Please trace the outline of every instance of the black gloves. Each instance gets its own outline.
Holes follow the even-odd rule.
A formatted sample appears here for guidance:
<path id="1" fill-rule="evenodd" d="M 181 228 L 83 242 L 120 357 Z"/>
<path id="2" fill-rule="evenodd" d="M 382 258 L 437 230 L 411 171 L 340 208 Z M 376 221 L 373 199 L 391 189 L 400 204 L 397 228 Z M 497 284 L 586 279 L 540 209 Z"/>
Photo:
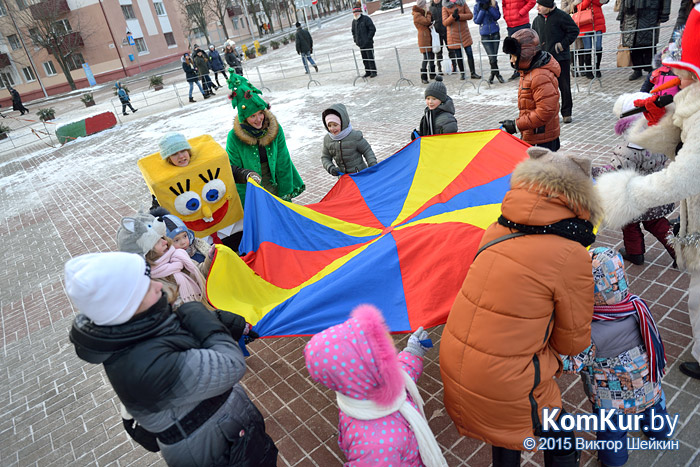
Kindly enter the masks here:
<path id="1" fill-rule="evenodd" d="M 340 174 L 340 173 L 337 168 L 338 167 L 332 166 L 328 169 L 329 174 L 330 174 L 333 176 L 339 176 Z"/>
<path id="2" fill-rule="evenodd" d="M 216 310 L 216 314 L 223 325 L 227 328 L 234 340 L 238 341 L 244 335 L 245 331 L 250 329 L 250 327 L 243 317 L 234 313 L 220 310 Z"/>
<path id="3" fill-rule="evenodd" d="M 421 136 L 419 132 L 415 129 L 414 129 L 411 134 L 411 141 L 415 140 L 417 137 Z"/>
<path id="4" fill-rule="evenodd" d="M 189 331 L 196 338 L 203 343 L 212 335 L 219 332 L 229 334 L 228 330 L 210 311 L 206 309 L 202 303 L 196 302 L 187 302 L 180 306 L 175 312 L 180 319 L 182 327 Z"/>
<path id="5" fill-rule="evenodd" d="M 480 3 L 480 8 L 483 10 L 488 10 L 490 8 L 491 4 L 487 2 L 484 2 Z"/>
<path id="6" fill-rule="evenodd" d="M 513 134 L 517 132 L 517 127 L 514 120 L 504 120 L 499 122 L 503 127 L 504 130 L 511 134 Z"/>
<path id="7" fill-rule="evenodd" d="M 454 9 L 452 15 L 455 20 L 459 21 L 459 13 L 457 8 Z"/>

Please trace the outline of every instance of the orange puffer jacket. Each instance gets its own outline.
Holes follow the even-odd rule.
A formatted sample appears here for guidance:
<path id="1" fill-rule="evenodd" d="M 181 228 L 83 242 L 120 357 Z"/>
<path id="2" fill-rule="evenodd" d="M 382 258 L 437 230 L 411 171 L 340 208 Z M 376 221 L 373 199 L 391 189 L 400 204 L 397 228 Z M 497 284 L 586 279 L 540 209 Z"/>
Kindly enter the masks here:
<path id="1" fill-rule="evenodd" d="M 521 70 L 518 94 L 518 100 L 519 116 L 516 121 L 517 128 L 522 134 L 522 140 L 532 145 L 553 141 L 560 136 L 559 113 L 559 98 L 558 79 L 561 69 L 558 62 L 548 52 L 540 52 L 533 58 L 531 67 L 527 70 Z"/>
<path id="2" fill-rule="evenodd" d="M 473 19 L 473 14 L 467 5 L 463 4 L 458 6 L 454 3 L 447 2 L 443 1 L 442 16 L 442 22 L 447 30 L 447 45 L 448 49 L 461 49 L 463 47 L 471 46 L 473 42 L 470 33 L 467 21 Z M 459 22 L 452 16 L 455 9 L 459 12 Z"/>
<path id="3" fill-rule="evenodd" d="M 573 355 L 585 349 L 590 343 L 590 328 L 594 302 L 593 297 L 594 285 L 589 254 L 580 243 L 552 234 L 531 234 L 502 241 L 482 251 L 471 265 L 461 291 L 457 295 L 443 332 L 440 348 L 440 367 L 444 388 L 444 405 L 460 434 L 513 450 L 523 450 L 523 439 L 534 436 L 533 423 L 541 420 L 543 407 L 562 407 L 560 389 L 552 377 L 560 375 L 561 364 L 558 354 Z M 539 192 L 537 184 L 515 183 L 502 202 L 502 215 L 513 222 L 530 225 L 545 225 L 573 217 L 589 219 L 589 211 L 584 208 L 572 208 L 567 196 Z M 481 245 L 513 231 L 497 223 L 486 229 Z M 548 169 L 545 165 L 536 168 L 544 172 Z"/>
<path id="4" fill-rule="evenodd" d="M 430 12 L 414 5 L 412 11 L 414 24 L 417 30 L 418 45 L 421 53 L 431 52 L 432 48 L 432 40 L 430 28 L 432 21 L 432 16 Z"/>

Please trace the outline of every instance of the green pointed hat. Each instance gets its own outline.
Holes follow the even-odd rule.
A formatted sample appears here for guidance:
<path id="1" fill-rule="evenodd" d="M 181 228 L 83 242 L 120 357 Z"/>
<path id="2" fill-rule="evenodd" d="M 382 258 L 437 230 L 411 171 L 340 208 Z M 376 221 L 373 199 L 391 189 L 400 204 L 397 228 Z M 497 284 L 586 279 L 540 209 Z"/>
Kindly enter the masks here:
<path id="1" fill-rule="evenodd" d="M 254 86 L 245 78 L 232 72 L 227 80 L 228 86 L 231 91 L 230 97 L 232 102 L 232 106 L 237 109 L 239 122 L 243 123 L 249 117 L 257 112 L 269 108 L 268 104 L 261 98 L 262 92 Z"/>

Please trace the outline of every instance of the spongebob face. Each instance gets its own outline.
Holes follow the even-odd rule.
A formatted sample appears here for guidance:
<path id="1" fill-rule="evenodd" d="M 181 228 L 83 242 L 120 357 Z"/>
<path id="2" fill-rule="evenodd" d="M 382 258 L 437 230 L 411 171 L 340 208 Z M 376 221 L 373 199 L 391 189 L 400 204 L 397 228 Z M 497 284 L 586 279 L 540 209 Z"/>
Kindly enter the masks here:
<path id="1" fill-rule="evenodd" d="M 160 205 L 184 221 L 186 226 L 194 232 L 196 237 L 203 238 L 234 223 L 243 218 L 243 212 L 225 150 L 208 135 L 204 135 L 188 140 L 192 148 L 191 162 L 185 167 L 177 167 L 162 159 L 158 153 L 152 154 L 139 160 L 138 165 L 150 189 L 156 197 Z"/>

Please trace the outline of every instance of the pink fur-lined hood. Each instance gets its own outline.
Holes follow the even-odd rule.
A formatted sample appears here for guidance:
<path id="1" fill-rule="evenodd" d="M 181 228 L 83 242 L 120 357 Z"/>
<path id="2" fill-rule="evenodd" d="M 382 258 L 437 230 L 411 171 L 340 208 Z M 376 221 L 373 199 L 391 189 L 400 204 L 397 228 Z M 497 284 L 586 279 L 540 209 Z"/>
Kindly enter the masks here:
<path id="1" fill-rule="evenodd" d="M 404 386 L 401 367 L 393 341 L 380 311 L 371 305 L 361 305 L 353 310 L 351 318 L 340 324 L 331 327 L 313 336 L 306 346 L 304 351 L 307 368 L 313 380 L 335 391 L 359 400 L 370 400 L 381 406 L 388 406 L 403 392 Z"/>

